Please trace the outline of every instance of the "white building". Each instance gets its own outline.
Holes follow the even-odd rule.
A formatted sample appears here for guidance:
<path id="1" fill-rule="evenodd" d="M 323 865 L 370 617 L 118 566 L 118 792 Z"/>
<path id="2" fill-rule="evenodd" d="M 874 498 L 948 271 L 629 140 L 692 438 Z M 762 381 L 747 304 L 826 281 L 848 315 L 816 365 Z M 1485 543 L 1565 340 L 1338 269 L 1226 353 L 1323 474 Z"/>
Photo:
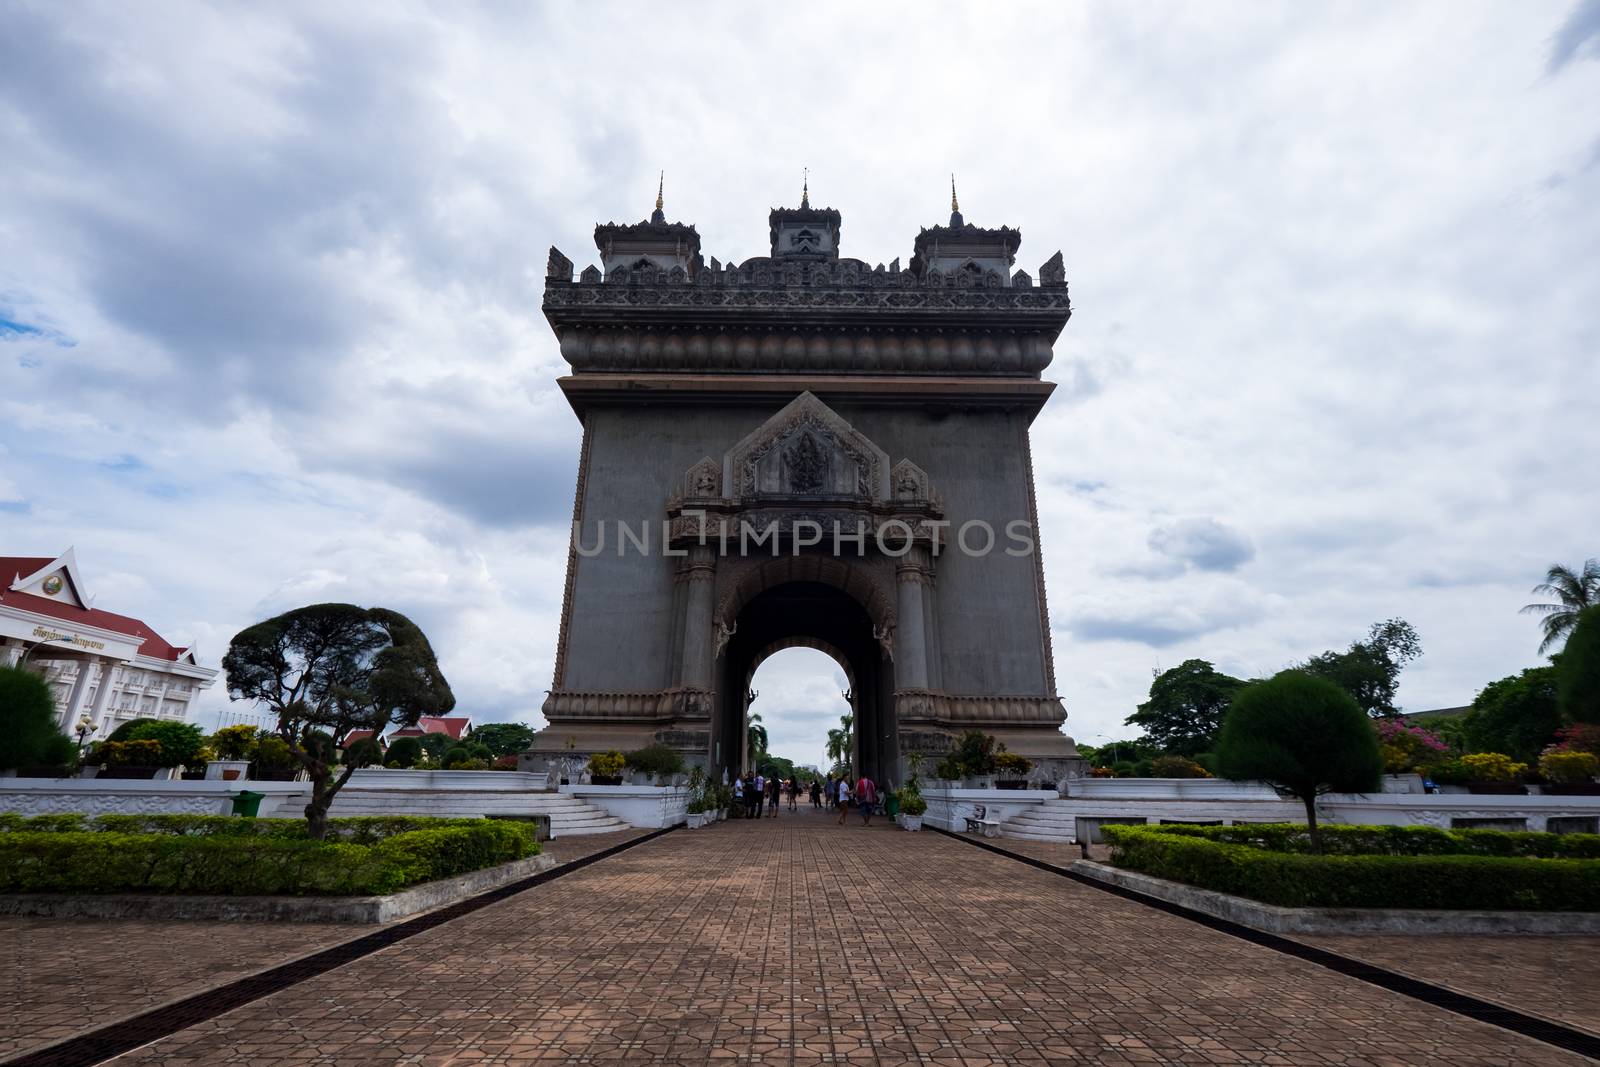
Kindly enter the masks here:
<path id="1" fill-rule="evenodd" d="M 62 731 L 71 735 L 84 715 L 97 727 L 94 736 L 103 738 L 121 723 L 137 717 L 185 721 L 198 694 L 215 680 L 219 670 L 198 665 L 192 649 L 172 646 L 141 620 L 92 607 L 70 548 L 60 557 L 0 557 L 0 665 L 22 664 L 42 672 L 55 696 Z"/>

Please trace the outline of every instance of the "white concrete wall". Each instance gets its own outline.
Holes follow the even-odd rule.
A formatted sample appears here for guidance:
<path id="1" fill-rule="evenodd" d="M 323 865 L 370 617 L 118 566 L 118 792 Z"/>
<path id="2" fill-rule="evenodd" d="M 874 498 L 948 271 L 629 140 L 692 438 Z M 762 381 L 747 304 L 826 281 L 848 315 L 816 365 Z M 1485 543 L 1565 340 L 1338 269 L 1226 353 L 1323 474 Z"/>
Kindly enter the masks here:
<path id="1" fill-rule="evenodd" d="M 1014 790 L 925 787 L 921 792 L 929 807 L 923 819 L 926 824 L 949 830 L 962 831 L 965 826 L 965 818 L 973 815 L 976 807 L 982 804 L 986 809 L 986 818 L 1010 819 L 1026 810 L 1057 799 L 1059 795 L 1056 790 Z"/>
<path id="2" fill-rule="evenodd" d="M 685 823 L 690 792 L 687 788 L 631 785 L 607 786 L 581 785 L 565 785 L 560 787 L 560 793 L 575 796 L 633 827 L 657 829 Z"/>

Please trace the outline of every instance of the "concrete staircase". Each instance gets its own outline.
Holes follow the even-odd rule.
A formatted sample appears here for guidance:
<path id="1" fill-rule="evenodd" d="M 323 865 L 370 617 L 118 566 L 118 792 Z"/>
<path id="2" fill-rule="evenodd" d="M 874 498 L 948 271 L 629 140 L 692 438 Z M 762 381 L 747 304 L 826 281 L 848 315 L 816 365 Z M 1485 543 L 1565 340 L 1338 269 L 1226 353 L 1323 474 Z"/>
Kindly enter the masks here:
<path id="1" fill-rule="evenodd" d="M 392 788 L 360 788 L 350 785 L 341 790 L 335 798 L 330 814 L 336 817 L 391 815 L 410 815 L 444 817 L 514 816 L 549 815 L 552 838 L 608 833 L 629 829 L 627 824 L 583 800 L 566 794 L 521 792 L 504 790 L 415 790 Z"/>
<path id="2" fill-rule="evenodd" d="M 1001 828 L 1001 836 L 1021 839 L 1070 843 L 1076 841 L 1076 821 L 1081 813 L 1079 807 L 1064 799 L 1047 800 L 1003 821 Z"/>

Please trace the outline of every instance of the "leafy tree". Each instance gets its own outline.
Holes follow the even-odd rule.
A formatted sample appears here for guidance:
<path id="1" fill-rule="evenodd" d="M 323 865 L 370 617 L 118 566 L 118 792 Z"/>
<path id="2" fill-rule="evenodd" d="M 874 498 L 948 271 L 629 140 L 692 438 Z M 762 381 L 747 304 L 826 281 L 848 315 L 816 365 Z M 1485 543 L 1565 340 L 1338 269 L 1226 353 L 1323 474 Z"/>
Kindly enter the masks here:
<path id="1" fill-rule="evenodd" d="M 1400 672 L 1406 664 L 1422 655 L 1420 641 L 1415 630 L 1404 619 L 1394 618 L 1373 624 L 1365 641 L 1354 642 L 1346 652 L 1328 651 L 1307 661 L 1298 668 L 1305 673 L 1332 681 L 1351 695 L 1369 716 L 1391 716 L 1400 714 L 1394 703 Z"/>
<path id="2" fill-rule="evenodd" d="M 1551 667 L 1530 668 L 1488 684 L 1477 695 L 1470 710 L 1464 718 L 1464 732 L 1468 747 L 1476 751 L 1501 752 L 1525 762 L 1533 762 L 1562 724 L 1557 698 L 1555 669 Z"/>
<path id="3" fill-rule="evenodd" d="M 1163 751 L 1191 757 L 1210 748 L 1225 712 L 1235 693 L 1246 683 L 1216 671 L 1211 663 L 1200 659 L 1191 659 L 1154 677 L 1148 698 L 1126 722 L 1142 729 L 1149 741 Z"/>
<path id="4" fill-rule="evenodd" d="M 145 721 L 132 728 L 126 736 L 126 740 L 152 740 L 160 743 L 161 751 L 157 766 L 172 767 L 197 763 L 205 739 L 200 728 L 192 724 L 168 720 L 164 721 Z"/>
<path id="5" fill-rule="evenodd" d="M 162 721 L 154 718 L 138 717 L 118 725 L 104 740 L 109 741 L 124 741 L 132 739 L 132 732 L 147 724 L 157 723 Z"/>
<path id="6" fill-rule="evenodd" d="M 1112 767 L 1119 763 L 1127 763 L 1131 766 L 1135 761 L 1150 759 L 1160 754 L 1160 749 L 1143 739 L 1134 740 L 1114 741 L 1097 747 L 1083 744 L 1077 744 L 1078 753 L 1094 767 Z"/>
<path id="7" fill-rule="evenodd" d="M 408 768 L 413 767 L 422 759 L 424 752 L 421 742 L 417 737 L 407 737 L 396 738 L 389 747 L 386 757 L 386 762 L 396 764 L 401 768 Z"/>
<path id="8" fill-rule="evenodd" d="M 1374 789 L 1380 782 L 1383 764 L 1375 731 L 1354 698 L 1334 683 L 1302 671 L 1287 670 L 1267 680 L 1249 684 L 1236 695 L 1222 725 L 1215 755 L 1220 775 L 1233 780 L 1264 780 L 1302 799 L 1313 842 L 1320 848 L 1315 807 L 1316 796 L 1326 792 L 1360 792 Z"/>
<path id="9" fill-rule="evenodd" d="M 1600 723 L 1600 606 L 1592 606 L 1579 612 L 1564 649 L 1556 660 L 1555 669 L 1558 700 L 1562 713 L 1571 721 L 1583 723 Z"/>
<path id="10" fill-rule="evenodd" d="M 350 743 L 346 747 L 340 757 L 341 763 L 354 764 L 357 768 L 372 765 L 380 765 L 384 763 L 385 752 L 380 739 L 376 737 L 366 737 Z"/>
<path id="11" fill-rule="evenodd" d="M 489 723 L 474 727 L 468 734 L 466 740 L 484 745 L 493 756 L 516 755 L 528 750 L 535 732 L 527 723 Z"/>
<path id="12" fill-rule="evenodd" d="M 40 675 L 23 667 L 0 667 L 0 769 L 53 766 L 66 767 L 75 761 L 76 745 L 59 731 L 56 725 L 57 710 L 49 686 Z"/>
<path id="13" fill-rule="evenodd" d="M 418 738 L 419 743 L 429 759 L 436 763 L 441 762 L 447 751 L 455 745 L 455 741 L 447 733 L 427 733 Z"/>
<path id="14" fill-rule="evenodd" d="M 247 628 L 234 637 L 223 660 L 230 698 L 251 700 L 270 708 L 277 716 L 276 733 L 304 769 L 312 782 L 312 797 L 305 810 L 310 838 L 320 840 L 326 836 L 329 806 L 359 765 L 352 761 L 334 778 L 336 749 L 354 729 L 381 732 L 393 724 L 414 725 L 422 715 L 444 715 L 454 707 L 454 698 L 423 632 L 400 613 L 380 608 L 367 609 L 345 604 L 322 604 L 299 608 Z M 328 744 L 312 739 L 318 732 L 327 732 Z"/>
<path id="15" fill-rule="evenodd" d="M 788 779 L 796 776 L 796 768 L 792 761 L 783 757 L 764 752 L 755 769 L 760 774 L 768 778 Z"/>
<path id="16" fill-rule="evenodd" d="M 1531 603 L 1520 609 L 1520 613 L 1542 615 L 1541 624 L 1544 636 L 1538 650 L 1542 654 L 1569 635 L 1578 622 L 1579 615 L 1586 609 L 1600 605 L 1600 559 L 1590 558 L 1578 572 L 1561 564 L 1552 564 L 1548 569 L 1545 581 L 1532 588 L 1531 592 L 1556 597 L 1555 603 Z"/>

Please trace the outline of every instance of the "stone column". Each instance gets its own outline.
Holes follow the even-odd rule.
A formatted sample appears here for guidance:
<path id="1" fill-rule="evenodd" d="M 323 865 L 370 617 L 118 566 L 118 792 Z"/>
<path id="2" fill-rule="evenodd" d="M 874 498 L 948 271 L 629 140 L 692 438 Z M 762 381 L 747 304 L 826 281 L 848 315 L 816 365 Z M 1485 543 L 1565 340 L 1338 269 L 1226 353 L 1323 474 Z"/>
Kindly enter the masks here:
<path id="1" fill-rule="evenodd" d="M 15 667 L 26 649 L 26 644 L 12 644 L 8 642 L 0 650 L 4 658 L 4 666 L 9 667 Z"/>
<path id="2" fill-rule="evenodd" d="M 898 560 L 896 567 L 897 587 L 897 615 L 895 637 L 895 689 L 926 689 L 928 685 L 928 654 L 924 622 L 925 587 L 931 582 L 931 571 L 927 550 L 918 545 Z"/>
<path id="3" fill-rule="evenodd" d="M 681 672 L 682 686 L 687 689 L 711 690 L 714 658 L 713 629 L 715 558 L 712 547 L 698 545 L 691 548 L 682 570 L 688 585 L 685 606 Z"/>

